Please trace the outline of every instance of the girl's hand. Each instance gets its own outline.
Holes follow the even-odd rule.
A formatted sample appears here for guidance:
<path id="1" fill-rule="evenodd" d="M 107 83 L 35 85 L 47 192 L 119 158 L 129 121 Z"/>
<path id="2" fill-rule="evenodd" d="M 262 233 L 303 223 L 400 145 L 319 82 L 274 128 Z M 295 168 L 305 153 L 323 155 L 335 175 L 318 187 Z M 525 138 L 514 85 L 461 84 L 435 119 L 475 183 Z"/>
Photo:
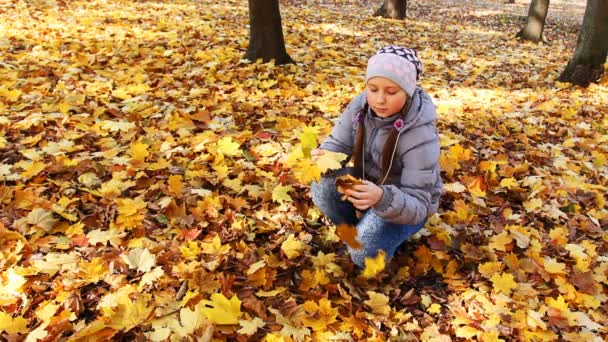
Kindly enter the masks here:
<path id="1" fill-rule="evenodd" d="M 351 189 L 345 191 L 346 199 L 353 204 L 356 209 L 361 210 L 366 210 L 378 203 L 382 199 L 383 193 L 383 189 L 377 185 L 371 182 L 366 180 L 363 184 L 353 186 Z"/>

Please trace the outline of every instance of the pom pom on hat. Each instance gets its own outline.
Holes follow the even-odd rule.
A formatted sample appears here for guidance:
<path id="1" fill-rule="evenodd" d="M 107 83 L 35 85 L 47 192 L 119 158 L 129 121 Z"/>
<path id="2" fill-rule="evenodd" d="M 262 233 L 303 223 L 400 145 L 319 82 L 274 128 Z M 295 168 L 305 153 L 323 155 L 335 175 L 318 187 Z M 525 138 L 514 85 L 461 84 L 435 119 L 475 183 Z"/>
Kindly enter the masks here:
<path id="1" fill-rule="evenodd" d="M 379 49 L 377 53 L 369 59 L 367 67 L 366 78 L 366 83 L 370 79 L 378 76 L 387 78 L 399 85 L 409 96 L 412 96 L 416 88 L 416 82 L 419 78 L 422 71 L 422 64 L 417 57 L 415 50 L 403 47 L 395 46 L 388 46 Z"/>

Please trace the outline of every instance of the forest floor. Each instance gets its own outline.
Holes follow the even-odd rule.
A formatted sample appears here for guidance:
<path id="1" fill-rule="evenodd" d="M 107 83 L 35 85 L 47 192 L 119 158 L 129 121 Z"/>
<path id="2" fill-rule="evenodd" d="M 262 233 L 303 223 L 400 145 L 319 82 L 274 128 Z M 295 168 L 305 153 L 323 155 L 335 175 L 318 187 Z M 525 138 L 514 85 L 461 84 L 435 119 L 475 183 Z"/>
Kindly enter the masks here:
<path id="1" fill-rule="evenodd" d="M 284 66 L 242 60 L 249 40 L 247 1 L 118 1 L 9 1 L 0 2 L 0 340 L 18 341 L 180 340 L 191 335 L 203 340 L 274 341 L 400 341 L 529 340 L 602 341 L 608 338 L 608 211 L 605 198 L 608 188 L 608 75 L 586 89 L 555 81 L 573 53 L 585 3 L 552 0 L 545 33 L 550 45 L 523 43 L 513 38 L 523 25 L 528 2 L 412 0 L 404 22 L 370 17 L 379 4 L 368 1 L 281 1 L 286 50 L 297 63 Z M 367 280 L 355 269 L 336 230 L 312 204 L 306 179 L 311 173 L 311 161 L 294 153 L 305 144 L 323 139 L 348 101 L 362 90 L 366 59 L 384 45 L 403 45 L 417 49 L 425 68 L 419 85 L 430 93 L 437 105 L 444 193 L 438 213 L 430 217 L 425 228 L 401 247 L 389 265 Z"/>

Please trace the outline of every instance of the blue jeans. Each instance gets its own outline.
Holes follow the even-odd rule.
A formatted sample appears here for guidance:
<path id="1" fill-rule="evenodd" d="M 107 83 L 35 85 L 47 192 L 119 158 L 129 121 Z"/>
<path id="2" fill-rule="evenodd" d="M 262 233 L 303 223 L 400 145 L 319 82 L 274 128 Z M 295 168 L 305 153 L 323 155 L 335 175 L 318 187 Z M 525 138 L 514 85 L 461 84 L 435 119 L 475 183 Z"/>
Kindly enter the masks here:
<path id="1" fill-rule="evenodd" d="M 424 227 L 426 220 L 416 225 L 398 224 L 389 222 L 376 215 L 372 210 L 367 210 L 359 221 L 356 216 L 355 207 L 349 202 L 340 200 L 341 195 L 337 190 L 335 183 L 337 177 L 348 173 L 352 174 L 352 168 L 344 168 L 333 172 L 325 176 L 318 182 L 311 182 L 311 191 L 313 203 L 335 224 L 347 223 L 356 227 L 357 231 L 357 238 L 363 246 L 357 250 L 347 247 L 353 262 L 360 267 L 364 267 L 365 258 L 375 257 L 380 249 L 386 253 L 386 259 L 391 258 L 398 247 L 407 239 Z"/>

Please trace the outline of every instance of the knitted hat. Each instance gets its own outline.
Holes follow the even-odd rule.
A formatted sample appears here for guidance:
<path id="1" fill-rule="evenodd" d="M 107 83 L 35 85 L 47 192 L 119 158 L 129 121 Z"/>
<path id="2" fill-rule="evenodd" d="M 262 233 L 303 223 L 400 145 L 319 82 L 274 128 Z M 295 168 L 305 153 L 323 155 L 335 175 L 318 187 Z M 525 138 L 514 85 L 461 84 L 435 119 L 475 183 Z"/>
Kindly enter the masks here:
<path id="1" fill-rule="evenodd" d="M 379 76 L 387 78 L 399 85 L 409 96 L 412 96 L 416 88 L 416 83 L 422 71 L 422 65 L 416 54 L 415 50 L 403 47 L 395 46 L 389 46 L 379 49 L 377 53 L 369 59 L 367 67 L 366 78 L 366 84 L 371 78 Z"/>

